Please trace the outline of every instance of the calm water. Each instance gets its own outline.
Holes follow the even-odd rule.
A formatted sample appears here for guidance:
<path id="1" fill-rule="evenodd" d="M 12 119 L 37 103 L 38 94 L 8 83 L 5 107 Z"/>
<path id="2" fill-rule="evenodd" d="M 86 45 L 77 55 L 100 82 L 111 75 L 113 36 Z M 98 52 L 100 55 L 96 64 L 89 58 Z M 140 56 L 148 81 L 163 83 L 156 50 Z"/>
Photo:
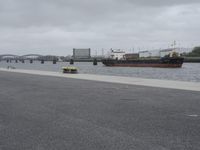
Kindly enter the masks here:
<path id="1" fill-rule="evenodd" d="M 92 62 L 75 62 L 74 66 L 78 67 L 80 73 L 92 74 L 113 75 L 117 76 L 138 77 L 144 78 L 161 79 L 174 80 L 187 81 L 200 82 L 200 63 L 184 63 L 182 68 L 152 68 L 122 67 L 105 67 L 102 63 L 98 63 L 98 65 L 97 66 L 93 66 Z M 56 72 L 61 71 L 62 66 L 69 66 L 69 62 L 59 62 L 56 64 L 52 64 L 52 62 L 46 62 L 42 64 L 38 61 L 34 61 L 32 65 L 27 60 L 24 64 L 20 62 L 15 64 L 14 60 L 12 63 L 6 63 L 5 61 L 1 61 L 0 64 L 0 68 L 4 68 L 8 66 L 13 66 L 19 69 L 28 69 L 37 70 L 54 71 Z"/>

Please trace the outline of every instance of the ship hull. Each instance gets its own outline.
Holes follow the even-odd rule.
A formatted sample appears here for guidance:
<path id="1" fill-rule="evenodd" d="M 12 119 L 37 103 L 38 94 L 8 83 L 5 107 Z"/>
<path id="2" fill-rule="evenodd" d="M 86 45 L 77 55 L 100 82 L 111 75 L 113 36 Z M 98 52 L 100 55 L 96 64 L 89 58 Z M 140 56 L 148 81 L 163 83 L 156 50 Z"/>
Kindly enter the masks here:
<path id="1" fill-rule="evenodd" d="M 159 59 L 146 59 L 130 60 L 122 60 L 106 59 L 102 60 L 102 62 L 105 66 L 116 67 L 152 67 L 169 68 L 181 68 L 183 63 L 184 58 L 163 58 Z"/>

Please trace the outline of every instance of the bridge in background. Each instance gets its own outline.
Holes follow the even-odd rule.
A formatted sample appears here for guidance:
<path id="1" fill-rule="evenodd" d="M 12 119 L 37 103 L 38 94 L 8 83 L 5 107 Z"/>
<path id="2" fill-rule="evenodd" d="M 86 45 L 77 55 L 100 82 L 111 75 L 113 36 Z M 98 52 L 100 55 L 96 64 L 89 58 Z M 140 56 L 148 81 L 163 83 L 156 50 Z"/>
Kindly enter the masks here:
<path id="1" fill-rule="evenodd" d="M 20 62 L 25 63 L 25 60 L 27 60 L 31 62 L 29 63 L 33 63 L 33 61 L 41 61 L 41 63 L 44 63 L 46 61 L 53 61 L 54 64 L 59 61 L 66 62 L 72 62 L 70 61 L 77 62 L 92 62 L 96 64 L 96 62 L 101 62 L 101 61 L 103 57 L 99 57 L 95 56 L 90 58 L 91 59 L 74 59 L 73 57 L 69 56 L 64 57 L 64 56 L 47 55 L 33 54 L 20 55 L 8 54 L 0 54 L 0 61 L 7 61 L 7 63 L 14 61 L 17 63 Z"/>
<path id="2" fill-rule="evenodd" d="M 44 56 L 46 55 L 34 54 L 29 54 L 20 56 L 20 55 L 7 54 L 4 54 L 0 55 L 0 60 L 42 60 L 47 61 L 58 60 L 59 58 L 58 56 L 48 55 Z"/>

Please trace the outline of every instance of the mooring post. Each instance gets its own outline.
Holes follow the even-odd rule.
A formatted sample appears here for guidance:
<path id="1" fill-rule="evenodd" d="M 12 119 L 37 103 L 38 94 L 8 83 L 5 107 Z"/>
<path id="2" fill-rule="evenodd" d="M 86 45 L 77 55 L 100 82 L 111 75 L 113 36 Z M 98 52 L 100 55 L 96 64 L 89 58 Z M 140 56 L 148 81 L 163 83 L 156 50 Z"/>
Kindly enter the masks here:
<path id="1" fill-rule="evenodd" d="M 70 64 L 73 65 L 74 64 L 74 60 L 72 59 L 70 59 Z"/>
<path id="2" fill-rule="evenodd" d="M 44 60 L 41 60 L 41 64 L 44 64 Z"/>
<path id="3" fill-rule="evenodd" d="M 93 61 L 93 65 L 97 65 L 98 63 L 97 64 L 97 60 L 96 57 Z"/>
<path id="4" fill-rule="evenodd" d="M 56 64 L 57 62 L 57 60 L 53 60 L 53 64 Z"/>

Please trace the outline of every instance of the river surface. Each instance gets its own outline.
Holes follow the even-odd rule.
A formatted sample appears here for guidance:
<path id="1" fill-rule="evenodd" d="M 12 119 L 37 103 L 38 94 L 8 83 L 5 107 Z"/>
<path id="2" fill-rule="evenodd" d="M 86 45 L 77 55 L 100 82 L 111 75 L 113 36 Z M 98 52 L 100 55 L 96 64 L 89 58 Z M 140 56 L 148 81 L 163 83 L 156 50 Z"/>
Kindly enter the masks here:
<path id="1" fill-rule="evenodd" d="M 174 80 L 185 81 L 196 82 L 200 82 L 200 63 L 184 63 L 182 67 L 183 68 L 154 68 L 130 67 L 107 67 L 103 65 L 103 64 L 99 62 L 97 66 L 93 66 L 92 62 L 75 62 L 73 66 L 79 67 L 78 68 L 79 73 L 90 74 L 112 75 L 116 76 L 137 77 L 144 78 L 157 79 Z M 4 62 L 6 61 L 1 61 L 0 64 L 0 68 L 7 68 L 7 66 L 12 66 L 18 69 L 40 70 L 48 71 L 52 71 L 59 72 L 63 66 L 69 66 L 69 62 L 57 62 L 57 64 L 53 64 L 52 62 L 46 62 L 42 64 L 38 61 L 34 61 L 31 65 L 29 61 L 25 61 L 25 63 L 24 64 L 20 62 L 16 63 L 14 61 L 10 63 Z"/>

